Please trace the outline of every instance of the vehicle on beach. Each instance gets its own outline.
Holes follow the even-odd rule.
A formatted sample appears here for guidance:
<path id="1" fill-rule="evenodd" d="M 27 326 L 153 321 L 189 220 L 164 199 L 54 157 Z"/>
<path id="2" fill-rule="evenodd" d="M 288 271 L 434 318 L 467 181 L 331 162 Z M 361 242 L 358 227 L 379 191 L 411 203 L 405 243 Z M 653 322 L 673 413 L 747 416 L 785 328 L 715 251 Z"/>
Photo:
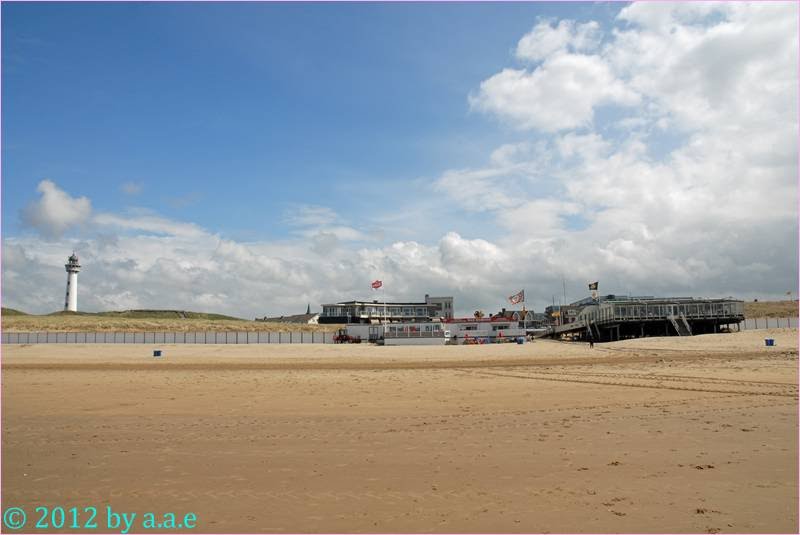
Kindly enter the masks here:
<path id="1" fill-rule="evenodd" d="M 361 342 L 361 337 L 356 335 L 352 335 L 348 334 L 347 329 L 339 329 L 333 338 L 334 343 L 337 344 L 351 343 L 360 344 Z"/>

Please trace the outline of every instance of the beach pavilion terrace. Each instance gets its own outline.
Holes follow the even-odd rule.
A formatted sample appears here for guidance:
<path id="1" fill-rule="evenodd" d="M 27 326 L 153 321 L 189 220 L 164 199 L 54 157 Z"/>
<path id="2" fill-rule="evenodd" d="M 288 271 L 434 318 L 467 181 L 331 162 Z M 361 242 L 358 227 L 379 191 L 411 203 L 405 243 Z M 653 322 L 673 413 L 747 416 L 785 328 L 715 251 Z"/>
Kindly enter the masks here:
<path id="1" fill-rule="evenodd" d="M 650 336 L 690 336 L 696 334 L 714 333 L 737 324 L 744 320 L 744 301 L 729 299 L 703 299 L 688 297 L 633 297 L 609 295 L 597 299 L 587 298 L 571 304 L 581 309 L 573 322 L 550 327 L 545 335 L 557 338 L 561 337 L 598 342 Z"/>

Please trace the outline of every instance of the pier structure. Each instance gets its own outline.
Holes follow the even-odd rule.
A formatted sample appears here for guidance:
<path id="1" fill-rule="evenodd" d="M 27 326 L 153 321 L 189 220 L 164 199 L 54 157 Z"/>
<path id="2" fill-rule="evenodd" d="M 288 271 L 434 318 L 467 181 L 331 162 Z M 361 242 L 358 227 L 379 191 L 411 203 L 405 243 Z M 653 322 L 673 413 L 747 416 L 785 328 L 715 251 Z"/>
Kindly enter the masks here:
<path id="1" fill-rule="evenodd" d="M 588 298 L 569 305 L 580 309 L 572 322 L 550 326 L 542 336 L 599 342 L 651 336 L 686 336 L 719 332 L 723 329 L 728 329 L 744 320 L 744 301 L 729 299 L 705 299 L 686 297 L 667 298 L 645 297 L 606 296 L 596 299 Z"/>

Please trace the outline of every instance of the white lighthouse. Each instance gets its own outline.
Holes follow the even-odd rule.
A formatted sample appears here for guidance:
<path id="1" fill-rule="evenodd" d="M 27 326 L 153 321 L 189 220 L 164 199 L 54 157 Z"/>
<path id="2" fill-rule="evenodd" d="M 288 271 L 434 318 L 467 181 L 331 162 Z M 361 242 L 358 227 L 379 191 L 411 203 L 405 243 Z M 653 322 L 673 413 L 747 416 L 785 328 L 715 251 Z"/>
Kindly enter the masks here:
<path id="1" fill-rule="evenodd" d="M 77 255 L 74 252 L 68 259 L 68 263 L 64 266 L 68 275 L 67 280 L 66 293 L 64 311 L 77 311 L 77 275 L 81 267 L 79 263 Z"/>

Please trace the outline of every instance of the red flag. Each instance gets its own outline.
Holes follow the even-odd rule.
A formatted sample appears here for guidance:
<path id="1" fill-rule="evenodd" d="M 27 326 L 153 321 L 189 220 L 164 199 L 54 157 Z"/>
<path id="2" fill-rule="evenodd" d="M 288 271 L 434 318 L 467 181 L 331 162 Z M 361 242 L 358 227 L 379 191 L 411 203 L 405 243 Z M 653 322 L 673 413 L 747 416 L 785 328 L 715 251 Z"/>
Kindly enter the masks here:
<path id="1" fill-rule="evenodd" d="M 372 290 L 373 289 L 377 289 L 381 287 L 382 287 L 382 281 L 380 280 L 376 280 L 371 283 Z"/>
<path id="2" fill-rule="evenodd" d="M 511 304 L 517 304 L 524 301 L 525 300 L 524 295 L 524 288 L 523 290 L 516 294 L 509 297 L 508 299 Z"/>

